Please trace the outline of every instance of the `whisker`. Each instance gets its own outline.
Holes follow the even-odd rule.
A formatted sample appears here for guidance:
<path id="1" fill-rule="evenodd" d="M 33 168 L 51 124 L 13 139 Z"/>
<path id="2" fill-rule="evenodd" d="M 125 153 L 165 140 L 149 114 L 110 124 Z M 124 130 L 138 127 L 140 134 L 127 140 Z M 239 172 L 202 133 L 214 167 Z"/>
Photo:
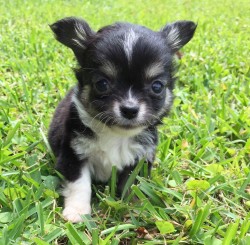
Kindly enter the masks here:
<path id="1" fill-rule="evenodd" d="M 154 118 L 162 123 L 163 123 L 162 119 L 158 116 L 155 115 L 151 113 L 148 115 Z"/>

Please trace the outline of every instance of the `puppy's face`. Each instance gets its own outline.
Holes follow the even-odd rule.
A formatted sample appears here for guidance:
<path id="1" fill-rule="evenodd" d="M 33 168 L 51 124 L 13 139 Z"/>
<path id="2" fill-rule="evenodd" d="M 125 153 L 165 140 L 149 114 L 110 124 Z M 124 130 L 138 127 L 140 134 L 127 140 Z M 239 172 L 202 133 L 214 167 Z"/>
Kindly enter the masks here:
<path id="1" fill-rule="evenodd" d="M 174 84 L 172 59 L 175 52 L 178 50 L 191 39 L 194 33 L 196 26 L 193 22 L 186 21 L 178 22 L 165 26 L 162 31 L 156 32 L 141 26 L 134 25 L 126 23 L 119 23 L 102 28 L 97 33 L 93 32 L 85 21 L 73 18 L 67 18 L 57 22 L 51 26 L 58 40 L 73 50 L 80 66 L 76 73 L 79 82 L 78 99 L 84 106 L 91 117 L 102 122 L 111 127 L 128 128 L 134 128 L 152 125 L 158 122 L 170 109 L 172 102 L 172 92 Z"/>

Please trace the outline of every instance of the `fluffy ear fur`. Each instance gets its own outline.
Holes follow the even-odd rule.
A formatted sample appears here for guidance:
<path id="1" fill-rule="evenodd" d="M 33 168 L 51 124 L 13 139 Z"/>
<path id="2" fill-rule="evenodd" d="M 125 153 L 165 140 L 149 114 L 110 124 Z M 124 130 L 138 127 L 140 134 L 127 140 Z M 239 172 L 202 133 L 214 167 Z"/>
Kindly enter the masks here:
<path id="1" fill-rule="evenodd" d="M 167 42 L 167 43 L 173 53 L 174 53 L 180 49 L 191 40 L 195 32 L 197 26 L 194 22 L 190 21 L 178 21 L 170 24 L 168 24 L 162 29 L 162 33 L 165 35 Z"/>
<path id="2" fill-rule="evenodd" d="M 72 17 L 68 17 L 60 20 L 49 26 L 54 33 L 56 39 L 60 42 L 73 50 L 76 56 L 79 52 L 83 52 L 86 48 L 87 41 L 91 35 L 95 34 L 94 33 L 91 29 L 88 24 L 85 20 Z"/>

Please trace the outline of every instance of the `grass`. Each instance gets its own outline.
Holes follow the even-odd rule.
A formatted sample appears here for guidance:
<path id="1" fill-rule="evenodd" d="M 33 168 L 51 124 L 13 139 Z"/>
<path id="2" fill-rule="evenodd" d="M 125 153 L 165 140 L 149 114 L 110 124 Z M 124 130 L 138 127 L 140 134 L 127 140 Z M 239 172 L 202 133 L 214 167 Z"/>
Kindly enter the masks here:
<path id="1" fill-rule="evenodd" d="M 0 148 L 0 244 L 35 244 L 39 245 L 56 244 L 189 244 L 222 245 L 236 244 L 243 245 L 250 244 L 250 102 L 250 58 L 249 54 L 250 46 L 250 6 L 248 0 L 206 1 L 170 1 L 166 0 L 142 1 L 121 0 L 117 1 L 65 1 L 48 1 L 15 0 L 0 2 L 0 88 Z M 171 115 L 164 120 L 164 124 L 160 129 L 160 141 L 151 181 L 142 177 L 137 177 L 138 185 L 132 185 L 130 195 L 126 196 L 122 200 L 115 197 L 115 170 L 109 185 L 97 192 L 93 201 L 93 216 L 85 216 L 83 223 L 75 225 L 65 222 L 61 217 L 62 203 L 58 189 L 59 178 L 54 169 L 55 160 L 49 148 L 46 137 L 49 123 L 56 105 L 75 81 L 71 68 L 75 65 L 72 52 L 55 41 L 48 25 L 61 18 L 72 15 L 85 17 L 94 29 L 116 21 L 128 21 L 148 26 L 156 30 L 168 22 L 180 19 L 191 19 L 199 23 L 194 39 L 183 50 L 184 56 L 180 62 L 179 77 L 175 91 L 176 99 Z M 136 176 L 130 178 L 131 184 Z"/>

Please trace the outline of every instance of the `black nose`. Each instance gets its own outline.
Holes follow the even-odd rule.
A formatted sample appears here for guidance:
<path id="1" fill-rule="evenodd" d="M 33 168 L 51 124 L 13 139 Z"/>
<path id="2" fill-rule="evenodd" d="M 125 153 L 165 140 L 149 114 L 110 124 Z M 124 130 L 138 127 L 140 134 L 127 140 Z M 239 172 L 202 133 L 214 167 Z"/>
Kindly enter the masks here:
<path id="1" fill-rule="evenodd" d="M 121 114 L 124 118 L 129 119 L 133 119 L 137 116 L 139 111 L 139 107 L 137 106 L 130 107 L 126 106 L 121 106 L 120 108 Z"/>

